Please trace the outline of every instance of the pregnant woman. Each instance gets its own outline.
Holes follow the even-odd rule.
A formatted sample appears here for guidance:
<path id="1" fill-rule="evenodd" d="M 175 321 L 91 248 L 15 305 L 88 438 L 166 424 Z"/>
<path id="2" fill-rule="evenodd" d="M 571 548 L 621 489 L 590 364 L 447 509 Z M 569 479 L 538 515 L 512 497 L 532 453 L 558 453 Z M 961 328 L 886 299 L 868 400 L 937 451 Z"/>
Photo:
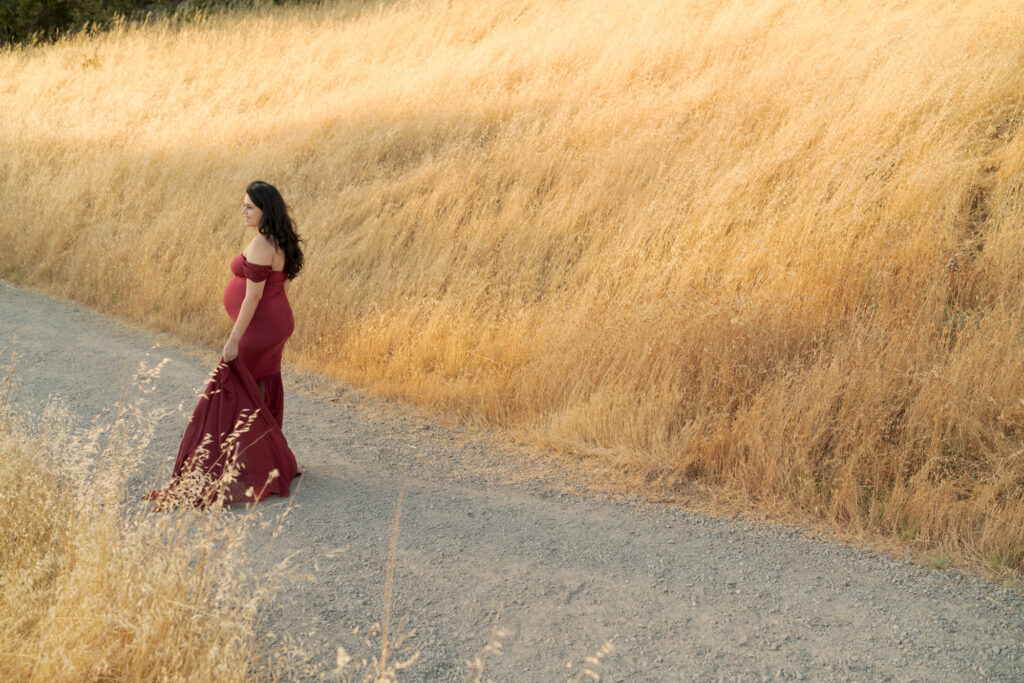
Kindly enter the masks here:
<path id="1" fill-rule="evenodd" d="M 244 250 L 229 263 L 233 275 L 224 292 L 224 306 L 234 325 L 223 347 L 222 360 L 214 372 L 184 434 L 169 488 L 152 492 L 146 497 L 167 504 L 208 505 L 212 503 L 257 502 L 272 494 L 288 497 L 291 479 L 298 474 L 295 459 L 281 431 L 284 403 L 281 376 L 281 352 L 295 325 L 287 295 L 290 283 L 303 267 L 303 256 L 294 226 L 281 195 L 275 187 L 259 180 L 247 186 L 241 210 L 246 227 L 258 231 Z"/>

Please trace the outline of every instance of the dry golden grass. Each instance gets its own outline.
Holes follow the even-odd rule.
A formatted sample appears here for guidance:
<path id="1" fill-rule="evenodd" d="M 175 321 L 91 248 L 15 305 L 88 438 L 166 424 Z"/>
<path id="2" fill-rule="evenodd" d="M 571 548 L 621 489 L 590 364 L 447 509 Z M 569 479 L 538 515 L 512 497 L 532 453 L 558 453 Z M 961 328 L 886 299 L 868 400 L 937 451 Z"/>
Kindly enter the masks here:
<path id="1" fill-rule="evenodd" d="M 613 467 L 664 491 L 685 480 L 706 482 L 724 499 L 931 548 L 941 545 L 961 561 L 1024 568 L 1024 306 L 1021 295 L 1024 206 L 1024 2 L 713 1 L 485 0 L 469 3 L 422 0 L 378 7 L 293 8 L 213 17 L 193 25 L 128 28 L 0 54 L 0 274 L 204 343 L 221 344 L 228 327 L 219 303 L 228 260 L 246 240 L 238 209 L 244 184 L 257 177 L 276 183 L 291 202 L 307 242 L 308 266 L 292 291 L 298 326 L 288 360 L 445 412 L 480 421 Z"/>
<path id="2" fill-rule="evenodd" d="M 0 571 L 0 681 L 48 682 L 97 680 L 236 681 L 276 678 L 276 658 L 254 633 L 258 609 L 274 588 L 273 572 L 255 576 L 241 550 L 256 515 L 184 510 L 173 514 L 150 514 L 148 505 L 126 497 L 125 481 L 139 465 L 154 422 L 137 395 L 87 430 L 72 427 L 67 414 L 53 405 L 32 425 L 10 409 L 10 374 L 4 391 L 0 391 Z M 150 384 L 155 375 L 146 373 L 140 386 Z"/>

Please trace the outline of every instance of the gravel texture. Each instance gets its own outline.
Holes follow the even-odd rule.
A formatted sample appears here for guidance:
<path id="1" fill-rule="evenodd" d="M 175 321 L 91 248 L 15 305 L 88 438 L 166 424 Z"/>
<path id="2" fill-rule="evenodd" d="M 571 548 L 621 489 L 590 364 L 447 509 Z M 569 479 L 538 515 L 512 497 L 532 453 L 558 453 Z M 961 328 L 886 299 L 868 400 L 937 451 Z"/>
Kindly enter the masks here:
<path id="1" fill-rule="evenodd" d="M 358 659 L 380 651 L 371 625 L 381 620 L 386 559 L 400 488 L 403 492 L 392 613 L 420 658 L 398 676 L 402 680 L 461 681 L 497 623 L 503 652 L 487 656 L 484 677 L 500 681 L 551 681 L 583 676 L 586 665 L 607 681 L 739 680 L 892 681 L 1024 681 L 1024 597 L 1014 588 L 949 571 L 934 570 L 841 545 L 797 529 L 710 517 L 632 500 L 613 500 L 568 492 L 559 482 L 530 475 L 529 455 L 474 429 L 441 424 L 406 407 L 285 367 L 286 434 L 304 472 L 290 500 L 272 499 L 258 506 L 261 515 L 275 521 L 288 504 L 292 506 L 271 552 L 277 557 L 295 553 L 291 566 L 309 577 L 290 584 L 266 610 L 261 629 L 303 642 L 308 656 L 296 660 L 288 675 L 301 679 L 330 674 L 339 644 Z M 184 402 L 186 411 L 160 421 L 149 466 L 127 485 L 139 493 L 167 480 L 187 415 L 217 356 L 208 349 L 197 349 L 96 314 L 76 305 L 0 283 L 0 352 L 18 351 L 19 403 L 31 409 L 58 395 L 85 421 L 116 402 L 122 381 L 144 360 L 170 359 L 150 401 L 170 409 Z M 584 662 L 608 640 L 615 648 L 595 666 Z M 266 539 L 255 538 L 254 558 Z"/>

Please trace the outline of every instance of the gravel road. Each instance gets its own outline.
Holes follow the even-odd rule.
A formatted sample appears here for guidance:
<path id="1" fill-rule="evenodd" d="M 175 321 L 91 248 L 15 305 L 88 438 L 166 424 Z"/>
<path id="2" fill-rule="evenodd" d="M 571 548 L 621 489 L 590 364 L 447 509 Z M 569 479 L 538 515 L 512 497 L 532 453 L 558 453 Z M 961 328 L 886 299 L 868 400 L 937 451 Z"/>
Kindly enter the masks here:
<path id="1" fill-rule="evenodd" d="M 485 676 L 498 681 L 556 681 L 582 674 L 583 661 L 609 640 L 615 648 L 593 668 L 605 681 L 774 680 L 873 681 L 1024 681 L 1024 596 L 1010 588 L 950 571 L 931 570 L 778 526 L 720 519 L 653 505 L 564 492 L 556 480 L 532 477 L 525 454 L 481 432 L 439 424 L 403 406 L 285 367 L 286 433 L 304 472 L 277 545 L 279 554 L 297 553 L 293 564 L 311 578 L 295 583 L 269 607 L 262 628 L 303 640 L 309 653 L 306 665 L 329 673 L 339 644 L 355 655 L 370 655 L 362 638 L 381 617 L 385 564 L 399 489 L 404 490 L 395 575 L 393 613 L 417 631 L 408 643 L 421 654 L 400 680 L 459 681 L 468 673 L 465 662 L 484 647 L 499 607 L 502 651 L 487 658 Z M 68 303 L 0 283 L 0 353 L 17 350 L 21 405 L 40 406 L 51 396 L 62 396 L 84 421 L 115 402 L 121 378 L 145 358 L 169 358 L 150 404 L 172 407 L 191 400 L 216 362 L 216 354 L 137 329 Z M 128 484 L 139 492 L 166 481 L 187 417 L 179 415 L 160 421 L 149 470 Z M 260 506 L 260 514 L 275 517 L 287 502 L 274 498 Z M 310 675 L 296 665 L 296 679 Z"/>

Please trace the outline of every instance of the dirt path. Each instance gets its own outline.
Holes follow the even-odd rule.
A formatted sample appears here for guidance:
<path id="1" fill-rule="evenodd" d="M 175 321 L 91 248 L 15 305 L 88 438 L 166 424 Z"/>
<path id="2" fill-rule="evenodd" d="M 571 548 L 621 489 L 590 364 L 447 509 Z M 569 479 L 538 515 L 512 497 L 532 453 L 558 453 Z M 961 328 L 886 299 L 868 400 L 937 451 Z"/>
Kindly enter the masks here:
<path id="1" fill-rule="evenodd" d="M 264 628 L 304 639 L 317 670 L 330 671 L 338 644 L 354 654 L 372 654 L 361 641 L 371 624 L 380 619 L 385 561 L 398 491 L 404 488 L 393 611 L 418 631 L 410 642 L 420 655 L 403 680 L 463 680 L 465 661 L 483 648 L 500 605 L 503 654 L 488 658 L 485 675 L 498 681 L 555 681 L 579 673 L 584 659 L 610 640 L 616 649 L 596 669 L 604 680 L 853 680 L 857 681 L 1024 680 L 1024 599 L 1002 587 L 951 572 L 921 569 L 775 527 L 723 520 L 638 503 L 606 501 L 562 493 L 538 483 L 509 484 L 517 469 L 517 453 L 470 431 L 443 427 L 392 404 L 286 368 L 286 434 L 305 472 L 277 550 L 282 555 L 297 551 L 296 566 L 313 577 L 294 586 L 269 609 Z M 65 396 L 75 413 L 89 419 L 116 401 L 120 378 L 147 356 L 158 338 L 70 304 L 0 284 L 0 350 L 19 352 L 20 404 L 39 405 L 51 395 Z M 163 342 L 150 358 L 170 358 L 151 402 L 171 407 L 190 402 L 217 358 L 212 353 Z M 166 479 L 186 418 L 177 416 L 160 422 L 148 479 L 129 483 L 140 492 Z M 278 514 L 282 502 L 263 504 L 266 516 Z"/>

